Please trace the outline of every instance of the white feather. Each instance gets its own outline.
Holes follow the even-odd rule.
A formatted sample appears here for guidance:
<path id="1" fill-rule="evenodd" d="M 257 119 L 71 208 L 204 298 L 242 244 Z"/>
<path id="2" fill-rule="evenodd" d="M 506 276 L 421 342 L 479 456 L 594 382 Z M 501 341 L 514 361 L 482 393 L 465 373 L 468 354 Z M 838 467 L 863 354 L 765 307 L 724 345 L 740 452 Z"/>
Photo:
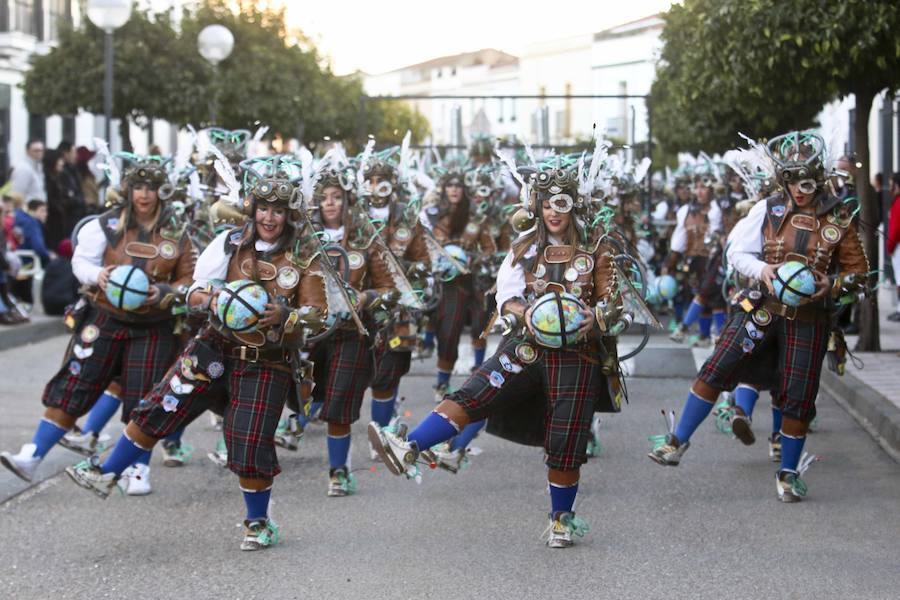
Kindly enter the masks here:
<path id="1" fill-rule="evenodd" d="M 230 204 L 234 206 L 240 206 L 240 185 L 229 161 L 216 146 L 209 144 L 209 152 L 215 156 L 214 168 L 225 185 L 228 192 L 222 199 Z M 206 137 L 205 132 L 201 132 L 201 137 Z"/>
<path id="2" fill-rule="evenodd" d="M 94 142 L 97 152 L 104 158 L 104 163 L 97 165 L 105 171 L 110 182 L 111 188 L 118 188 L 121 181 L 121 174 L 117 164 L 111 154 L 108 146 L 105 140 L 95 137 Z"/>
<path id="3" fill-rule="evenodd" d="M 265 135 L 269 131 L 269 126 L 262 126 L 257 129 L 252 138 L 252 142 L 256 143 L 260 142 Z"/>

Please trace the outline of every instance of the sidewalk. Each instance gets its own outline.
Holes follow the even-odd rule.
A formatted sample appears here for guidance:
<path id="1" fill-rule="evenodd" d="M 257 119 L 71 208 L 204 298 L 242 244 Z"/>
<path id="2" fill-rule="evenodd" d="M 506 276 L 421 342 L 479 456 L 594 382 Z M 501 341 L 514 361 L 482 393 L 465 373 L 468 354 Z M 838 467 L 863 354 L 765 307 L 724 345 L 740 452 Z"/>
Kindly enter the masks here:
<path id="1" fill-rule="evenodd" d="M 826 368 L 823 373 L 821 390 L 829 394 L 857 420 L 894 459 L 900 462 L 900 353 L 900 324 L 886 320 L 896 305 L 894 288 L 880 290 L 879 297 L 880 331 L 882 352 L 873 353 L 867 352 L 853 354 L 862 364 L 856 365 L 858 361 L 848 360 L 845 376 L 840 377 Z M 848 345 L 852 353 L 858 336 L 847 336 Z"/>

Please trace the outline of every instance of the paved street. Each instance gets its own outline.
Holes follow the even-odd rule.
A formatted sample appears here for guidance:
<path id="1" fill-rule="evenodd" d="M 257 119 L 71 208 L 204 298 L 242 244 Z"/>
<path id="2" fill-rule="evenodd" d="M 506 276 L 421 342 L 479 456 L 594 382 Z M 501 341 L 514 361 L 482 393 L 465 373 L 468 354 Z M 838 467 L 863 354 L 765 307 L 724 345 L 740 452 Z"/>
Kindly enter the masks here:
<path id="1" fill-rule="evenodd" d="M 548 507 L 541 452 L 484 435 L 474 442 L 482 451 L 461 475 L 427 472 L 421 485 L 397 479 L 368 461 L 363 421 L 354 426 L 353 464 L 359 481 L 359 494 L 345 499 L 325 498 L 327 463 L 323 427 L 311 427 L 299 453 L 280 453 L 283 472 L 276 481 L 273 514 L 282 529 L 283 543 L 269 551 L 251 554 L 238 551 L 243 505 L 234 476 L 204 458 L 218 439 L 203 417 L 184 437 L 196 448 L 194 460 L 181 470 L 153 463 L 153 494 L 143 498 L 112 497 L 104 502 L 54 472 L 78 457 L 58 447 L 40 473 L 51 476 L 44 483 L 0 504 L 5 541 L 0 547 L 0 597 L 9 598 L 553 598 L 895 598 L 900 582 L 900 468 L 831 398 L 820 398 L 820 425 L 807 448 L 825 458 L 808 472 L 809 497 L 797 506 L 776 502 L 773 469 L 762 441 L 748 449 L 716 431 L 711 419 L 699 430 L 680 468 L 662 468 L 647 459 L 648 435 L 664 432 L 660 408 L 680 408 L 696 360 L 693 352 L 657 339 L 629 366 L 637 376 L 629 380 L 630 403 L 622 414 L 603 419 L 603 454 L 584 467 L 577 509 L 593 529 L 573 550 L 553 552 L 539 542 Z M 28 437 L 41 411 L 40 390 L 61 356 L 67 339 L 60 337 L 0 353 L 5 378 L 0 384 L 0 447 L 16 450 Z M 417 364 L 401 390 L 413 423 L 431 409 L 431 364 Z M 756 428 L 760 441 L 770 425 L 766 402 L 761 399 Z M 0 474 L 0 498 L 22 488 L 5 473 Z"/>

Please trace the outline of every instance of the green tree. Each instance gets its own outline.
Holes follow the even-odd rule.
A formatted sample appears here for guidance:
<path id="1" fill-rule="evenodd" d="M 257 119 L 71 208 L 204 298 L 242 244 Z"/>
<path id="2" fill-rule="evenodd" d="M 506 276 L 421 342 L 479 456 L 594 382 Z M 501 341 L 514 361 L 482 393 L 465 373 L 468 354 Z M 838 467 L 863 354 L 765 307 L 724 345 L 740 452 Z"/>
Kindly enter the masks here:
<path id="1" fill-rule="evenodd" d="M 821 107 L 829 101 L 854 94 L 859 123 L 867 123 L 873 100 L 882 91 L 900 88 L 900 10 L 895 0 L 847 0 L 823 2 L 819 0 L 687 0 L 665 14 L 664 45 L 651 94 L 655 132 L 666 151 L 722 151 L 738 144 L 737 132 L 757 137 L 770 137 L 782 132 L 812 126 Z M 868 127 L 855 127 L 854 143 L 861 166 L 857 175 L 862 236 L 865 248 L 873 263 L 880 247 L 875 227 L 878 208 L 869 188 Z M 873 300 L 862 305 L 859 350 L 880 350 L 877 306 Z"/>

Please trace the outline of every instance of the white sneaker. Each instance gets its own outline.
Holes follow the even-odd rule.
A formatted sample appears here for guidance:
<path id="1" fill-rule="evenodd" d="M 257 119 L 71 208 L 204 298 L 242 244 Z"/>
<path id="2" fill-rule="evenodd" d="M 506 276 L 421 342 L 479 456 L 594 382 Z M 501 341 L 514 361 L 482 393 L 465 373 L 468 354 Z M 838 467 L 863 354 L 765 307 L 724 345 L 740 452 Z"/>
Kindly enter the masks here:
<path id="1" fill-rule="evenodd" d="M 128 496 L 141 496 L 150 494 L 152 491 L 149 478 L 150 466 L 142 464 L 136 464 L 130 468 L 131 472 L 129 476 L 125 492 Z"/>
<path id="2" fill-rule="evenodd" d="M 15 455 L 5 451 L 0 454 L 0 463 L 19 477 L 27 482 L 31 482 L 34 474 L 38 466 L 41 462 L 43 458 L 34 457 L 34 453 L 36 449 L 36 444 L 29 443 L 22 446 L 19 453 Z"/>
<path id="3" fill-rule="evenodd" d="M 84 488 L 92 491 L 99 496 L 104 499 L 108 497 L 110 492 L 116 485 L 117 478 L 115 473 L 109 473 L 103 474 L 99 467 L 97 457 L 92 457 L 75 465 L 66 468 L 65 472 L 75 483 Z"/>
<path id="4" fill-rule="evenodd" d="M 223 418 L 220 416 L 210 411 L 210 423 L 212 427 L 216 431 L 221 431 L 223 427 Z"/>
<path id="5" fill-rule="evenodd" d="M 380 462 L 380 458 L 379 454 L 371 442 L 369 442 L 370 458 L 371 461 L 376 462 Z"/>
<path id="6" fill-rule="evenodd" d="M 179 467 L 184 465 L 190 460 L 192 453 L 192 447 L 179 441 L 164 440 L 162 446 L 163 464 L 167 467 Z"/>
<path id="7" fill-rule="evenodd" d="M 466 453 L 464 449 L 451 450 L 448 441 L 432 448 L 433 455 L 437 466 L 443 469 L 455 474 L 459 472 L 467 462 Z"/>
<path id="8" fill-rule="evenodd" d="M 382 428 L 375 422 L 371 422 L 368 427 L 368 436 L 370 443 L 390 472 L 396 475 L 404 475 L 411 480 L 419 477 L 419 471 L 416 462 L 419 452 L 415 445 L 387 428 Z"/>
<path id="9" fill-rule="evenodd" d="M 106 448 L 106 443 L 110 439 L 109 435 L 96 436 L 91 432 L 82 432 L 70 431 L 63 436 L 59 442 L 60 445 L 70 450 L 83 455 L 89 456 L 103 452 Z"/>
<path id="10" fill-rule="evenodd" d="M 226 467 L 228 462 L 228 453 L 224 438 L 219 440 L 215 451 L 207 454 L 207 456 L 215 465 L 222 467 Z"/>

